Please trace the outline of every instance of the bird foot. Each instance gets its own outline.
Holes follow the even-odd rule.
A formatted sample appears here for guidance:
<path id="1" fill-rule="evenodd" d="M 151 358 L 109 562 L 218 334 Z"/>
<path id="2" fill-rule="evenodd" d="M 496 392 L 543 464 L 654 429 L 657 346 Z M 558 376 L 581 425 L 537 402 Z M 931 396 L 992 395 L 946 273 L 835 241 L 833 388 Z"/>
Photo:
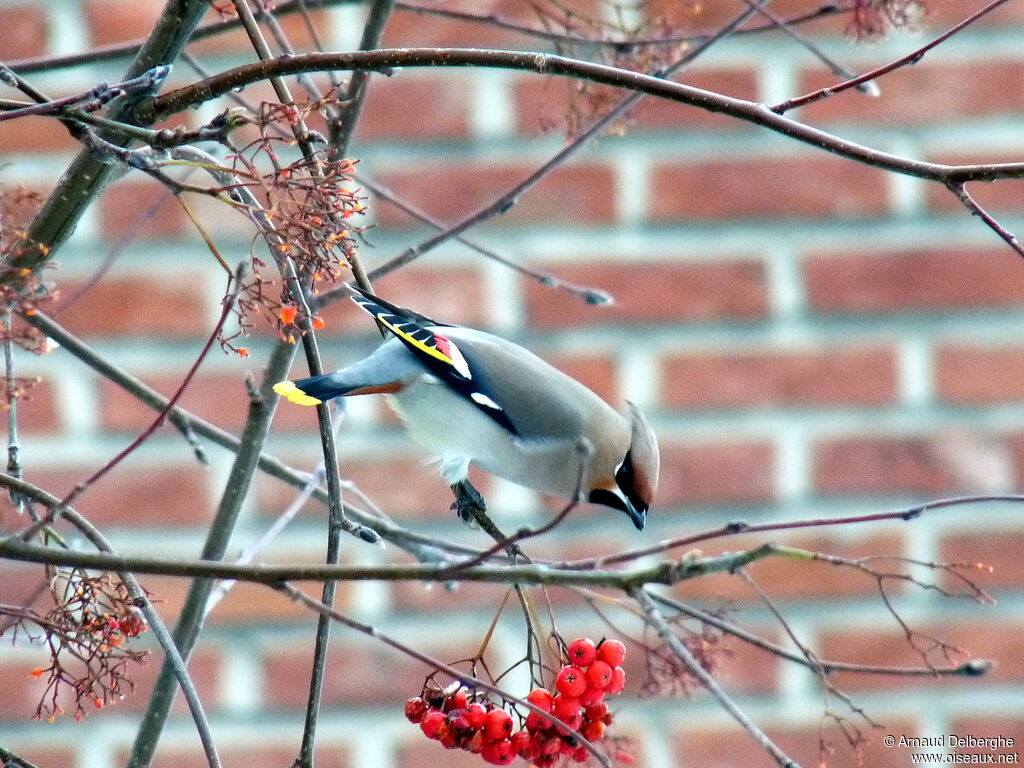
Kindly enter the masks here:
<path id="1" fill-rule="evenodd" d="M 486 514 L 486 503 L 482 496 L 469 481 L 461 481 L 451 486 L 455 499 L 451 507 L 463 521 L 476 529 L 480 517 Z"/>

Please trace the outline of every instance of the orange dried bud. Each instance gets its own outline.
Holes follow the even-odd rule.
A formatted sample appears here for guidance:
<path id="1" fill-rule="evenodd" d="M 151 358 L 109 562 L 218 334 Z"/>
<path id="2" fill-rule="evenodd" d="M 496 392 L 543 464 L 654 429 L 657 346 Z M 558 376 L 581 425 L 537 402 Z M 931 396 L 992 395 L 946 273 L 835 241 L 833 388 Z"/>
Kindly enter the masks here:
<path id="1" fill-rule="evenodd" d="M 237 353 L 242 357 L 247 357 L 249 356 L 249 352 L 248 348 L 238 348 Z"/>
<path id="2" fill-rule="evenodd" d="M 41 668 L 37 668 L 32 670 L 29 674 L 33 677 L 38 678 L 42 676 L 45 672 L 45 669 Z"/>
<path id="3" fill-rule="evenodd" d="M 319 316 L 313 318 L 312 325 L 313 329 L 319 330 L 325 327 L 326 322 Z"/>
<path id="4" fill-rule="evenodd" d="M 280 310 L 279 315 L 281 322 L 287 325 L 293 324 L 296 318 L 299 309 L 295 306 L 286 306 Z"/>

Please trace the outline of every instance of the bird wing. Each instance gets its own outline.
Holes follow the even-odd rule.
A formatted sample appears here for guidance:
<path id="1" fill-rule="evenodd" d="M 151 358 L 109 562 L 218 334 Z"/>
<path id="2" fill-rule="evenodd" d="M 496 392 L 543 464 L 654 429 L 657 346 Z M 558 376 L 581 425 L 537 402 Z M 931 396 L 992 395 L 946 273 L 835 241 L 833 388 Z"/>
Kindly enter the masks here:
<path id="1" fill-rule="evenodd" d="M 458 344 L 444 330 L 457 327 L 436 322 L 425 316 L 391 304 L 365 291 L 355 289 L 357 293 L 351 299 L 399 339 L 428 370 L 499 425 L 514 435 L 520 434 L 496 396 L 488 375 L 484 369 L 473 362 L 474 354 L 467 358 Z"/>

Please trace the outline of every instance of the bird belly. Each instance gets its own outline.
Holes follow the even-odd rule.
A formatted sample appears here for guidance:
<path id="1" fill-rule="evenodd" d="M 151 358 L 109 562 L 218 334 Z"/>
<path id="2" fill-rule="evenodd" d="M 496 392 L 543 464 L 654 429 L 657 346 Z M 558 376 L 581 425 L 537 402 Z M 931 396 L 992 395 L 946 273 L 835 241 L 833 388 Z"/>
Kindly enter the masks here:
<path id="1" fill-rule="evenodd" d="M 402 419 L 412 438 L 437 458 L 446 481 L 450 484 L 463 479 L 470 462 L 492 474 L 544 493 L 570 498 L 577 488 L 579 459 L 572 441 L 537 440 L 529 441 L 521 440 L 486 415 L 481 410 L 428 374 L 411 383 L 400 393 L 387 396 L 388 402 Z"/>

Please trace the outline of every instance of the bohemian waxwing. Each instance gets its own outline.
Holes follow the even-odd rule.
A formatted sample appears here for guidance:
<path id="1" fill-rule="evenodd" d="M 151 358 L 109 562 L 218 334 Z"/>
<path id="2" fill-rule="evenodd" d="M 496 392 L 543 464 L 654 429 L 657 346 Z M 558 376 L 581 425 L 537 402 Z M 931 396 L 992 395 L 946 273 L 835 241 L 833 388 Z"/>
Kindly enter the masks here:
<path id="1" fill-rule="evenodd" d="M 641 530 L 658 484 L 659 452 L 654 432 L 637 407 L 630 402 L 624 417 L 589 389 L 513 342 L 478 330 L 440 323 L 353 287 L 353 300 L 394 335 L 364 359 L 336 373 L 277 383 L 273 390 L 294 403 L 312 406 L 335 397 L 384 392 L 414 439 L 437 457 L 444 480 L 453 487 L 466 480 L 470 462 L 497 476 L 541 492 L 572 500 L 579 487 L 584 499 L 625 512 Z"/>

